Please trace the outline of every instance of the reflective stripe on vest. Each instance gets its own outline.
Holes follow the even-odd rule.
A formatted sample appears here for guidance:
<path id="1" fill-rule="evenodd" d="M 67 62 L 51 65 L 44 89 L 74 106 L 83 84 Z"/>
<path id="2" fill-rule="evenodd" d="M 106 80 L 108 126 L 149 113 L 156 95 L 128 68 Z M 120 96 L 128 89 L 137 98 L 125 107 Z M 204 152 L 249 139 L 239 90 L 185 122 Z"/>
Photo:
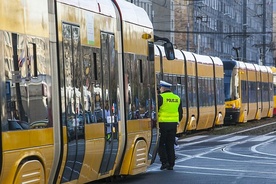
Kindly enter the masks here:
<path id="1" fill-rule="evenodd" d="M 179 120 L 179 116 L 178 109 L 180 102 L 180 98 L 176 95 L 171 92 L 168 92 L 160 94 L 161 95 L 163 99 L 163 103 L 160 107 L 158 114 L 158 121 L 161 122 L 178 122 Z"/>

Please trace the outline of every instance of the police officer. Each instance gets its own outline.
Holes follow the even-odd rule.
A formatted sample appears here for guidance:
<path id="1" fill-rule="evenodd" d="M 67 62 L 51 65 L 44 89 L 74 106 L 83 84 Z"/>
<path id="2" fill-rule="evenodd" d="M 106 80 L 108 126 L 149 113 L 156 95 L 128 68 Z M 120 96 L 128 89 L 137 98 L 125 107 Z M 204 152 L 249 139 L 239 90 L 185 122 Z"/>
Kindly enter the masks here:
<path id="1" fill-rule="evenodd" d="M 174 146 L 177 127 L 177 123 L 182 120 L 183 113 L 182 104 L 181 100 L 179 96 L 171 92 L 170 87 L 173 85 L 164 81 L 160 81 L 160 94 L 158 94 L 158 119 L 160 131 L 160 139 L 158 152 L 159 154 L 160 160 L 162 164 L 160 168 L 162 170 L 166 169 L 169 170 L 173 170 L 173 168 L 175 164 L 175 151 Z"/>

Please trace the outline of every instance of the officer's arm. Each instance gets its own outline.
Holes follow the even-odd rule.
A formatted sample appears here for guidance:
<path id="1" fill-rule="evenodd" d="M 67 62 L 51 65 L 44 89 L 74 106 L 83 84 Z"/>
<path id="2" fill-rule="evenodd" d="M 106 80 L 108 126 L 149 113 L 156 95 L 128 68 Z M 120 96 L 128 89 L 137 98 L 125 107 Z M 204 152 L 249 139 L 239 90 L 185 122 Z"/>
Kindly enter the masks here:
<path id="1" fill-rule="evenodd" d="M 180 99 L 180 103 L 178 108 L 179 116 L 179 122 L 182 120 L 183 116 L 183 110 L 182 106 L 182 102 Z"/>
<path id="2" fill-rule="evenodd" d="M 160 107 L 163 103 L 163 99 L 161 95 L 156 96 L 158 97 L 158 112 L 160 108 Z"/>

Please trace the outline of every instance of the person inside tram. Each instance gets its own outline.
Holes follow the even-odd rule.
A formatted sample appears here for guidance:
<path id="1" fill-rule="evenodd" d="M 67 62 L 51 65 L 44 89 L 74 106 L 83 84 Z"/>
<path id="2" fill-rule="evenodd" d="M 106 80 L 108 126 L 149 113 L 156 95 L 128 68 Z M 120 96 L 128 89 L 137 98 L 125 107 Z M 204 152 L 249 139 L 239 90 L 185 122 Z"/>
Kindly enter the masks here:
<path id="1" fill-rule="evenodd" d="M 111 135 L 112 131 L 111 133 L 112 128 L 111 123 L 112 119 L 111 121 L 111 115 L 109 105 L 108 100 L 105 101 L 104 114 L 104 121 L 108 124 L 106 124 L 107 140 L 110 140 L 111 136 Z"/>
<path id="2" fill-rule="evenodd" d="M 111 115 L 108 101 L 105 102 L 104 111 L 105 117 L 104 118 L 106 122 L 107 120 L 107 118 Z"/>

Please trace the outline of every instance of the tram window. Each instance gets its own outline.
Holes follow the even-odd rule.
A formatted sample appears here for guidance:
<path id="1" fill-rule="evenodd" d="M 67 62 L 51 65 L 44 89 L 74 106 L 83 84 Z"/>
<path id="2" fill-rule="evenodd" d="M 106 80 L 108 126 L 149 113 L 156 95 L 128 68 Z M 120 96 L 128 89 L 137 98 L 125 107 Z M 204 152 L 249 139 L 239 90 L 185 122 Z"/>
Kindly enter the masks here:
<path id="1" fill-rule="evenodd" d="M 92 48 L 83 46 L 82 48 L 83 58 L 83 65 L 82 63 L 84 73 L 83 78 L 83 103 L 82 107 L 83 111 L 83 115 L 81 114 L 81 119 L 85 120 L 85 123 L 89 124 L 92 123 L 96 123 L 97 121 L 95 110 L 95 98 L 93 98 L 95 86 L 95 79 L 94 79 L 96 75 L 95 68 L 95 63 L 96 55 L 95 50 Z"/>
<path id="2" fill-rule="evenodd" d="M 203 78 L 202 81 L 202 86 L 203 84 L 202 89 L 202 93 L 201 91 L 202 96 L 203 106 L 208 106 L 208 99 L 206 98 L 206 94 L 210 93 L 209 92 L 209 87 L 207 85 L 208 79 L 207 78 Z"/>
<path id="3" fill-rule="evenodd" d="M 18 130 L 29 129 L 29 124 L 27 122 L 16 120 L 8 120 L 9 130 Z"/>
<path id="4" fill-rule="evenodd" d="M 177 76 L 174 75 L 172 76 L 171 77 L 172 82 L 170 82 L 172 85 L 171 90 L 175 93 L 179 95 L 182 95 L 180 94 L 179 93 L 178 89 Z"/>
<path id="5" fill-rule="evenodd" d="M 165 75 L 164 76 L 164 80 L 169 83 L 173 84 L 173 75 L 167 75 L 169 74 Z"/>
<path id="6" fill-rule="evenodd" d="M 131 86 L 133 84 L 130 82 L 131 72 L 131 67 L 130 69 L 131 65 L 130 56 L 127 54 L 125 54 L 125 71 L 124 80 L 126 87 L 125 89 L 126 93 L 126 102 L 127 100 L 126 108 L 126 112 L 128 112 L 127 120 L 128 119 L 132 119 L 131 102 L 132 104 L 132 90 L 133 90 Z"/>
<path id="7" fill-rule="evenodd" d="M 149 68 L 148 62 L 144 62 L 146 61 L 146 56 L 139 56 L 141 57 L 141 61 L 145 61 L 143 62 L 142 63 L 142 77 L 143 81 L 140 85 L 139 98 L 139 118 L 148 118 L 149 116 L 149 109 L 150 109 L 148 105 L 149 105 L 149 100 L 148 102 L 150 90 L 148 87 L 149 78 L 149 74 L 148 70 Z"/>
<path id="8" fill-rule="evenodd" d="M 140 78 L 140 83 L 143 83 L 143 73 L 142 60 L 140 59 L 138 60 L 139 64 L 139 66 L 140 76 L 139 74 Z"/>
<path id="9" fill-rule="evenodd" d="M 185 107 L 186 107 L 186 96 L 185 81 L 185 76 L 182 76 L 181 78 L 181 82 L 182 86 L 181 84 L 182 96 L 181 94 L 182 106 Z"/>
<path id="10" fill-rule="evenodd" d="M 247 83 L 246 81 L 241 81 L 241 85 L 242 97 L 242 103 L 247 103 L 248 101 L 248 94 L 247 96 L 248 92 Z"/>
<path id="11" fill-rule="evenodd" d="M 206 93 L 205 96 L 206 94 L 206 99 L 209 99 L 209 106 L 211 106 L 215 105 L 215 100 L 214 95 L 215 97 L 214 87 L 214 83 L 213 79 L 211 79 L 209 78 L 207 86 L 209 86 L 210 90 L 210 93 Z M 211 98 L 207 97 L 210 96 L 207 94 L 211 94 Z"/>
<path id="12" fill-rule="evenodd" d="M 148 45 L 148 60 L 150 61 L 154 61 L 154 56 L 155 58 L 154 51 L 154 44 L 151 42 L 149 42 Z"/>
<path id="13" fill-rule="evenodd" d="M 7 127 L 3 127 L 3 130 L 25 130 L 35 127 L 29 125 L 39 124 L 44 126 L 36 126 L 36 128 L 43 128 L 52 126 L 51 89 L 51 70 L 48 47 L 48 42 L 42 38 L 35 37 L 6 32 L 5 31 L 4 36 L 5 41 L 4 58 L 14 58 L 5 60 L 6 76 L 5 75 L 6 83 L 6 96 L 4 97 L 6 101 L 5 116 Z M 21 74 L 19 78 L 13 78 L 13 73 L 15 76 L 17 72 Z M 39 63 L 36 63 L 37 58 L 39 58 Z"/>
<path id="14" fill-rule="evenodd" d="M 192 97 L 192 103 L 191 103 L 193 107 L 196 107 L 197 105 L 197 99 L 198 101 L 197 97 L 196 92 L 197 94 L 196 83 L 196 79 L 193 75 L 191 79 L 192 83 L 192 91 L 191 89 Z"/>
<path id="15" fill-rule="evenodd" d="M 177 77 L 177 84 L 182 84 L 181 81 L 181 77 Z"/>
<path id="16" fill-rule="evenodd" d="M 28 63 L 30 70 L 31 68 L 32 77 L 38 77 L 38 70 L 37 66 L 38 68 L 37 61 L 37 44 L 32 42 L 29 42 L 27 48 L 27 61 L 30 63 Z M 31 77 L 30 75 L 29 77 Z"/>
<path id="17" fill-rule="evenodd" d="M 138 55 L 136 56 L 132 54 L 126 54 L 125 57 L 126 60 L 125 65 L 126 76 L 127 76 L 129 80 L 127 82 L 129 99 L 128 110 L 129 114 L 128 115 L 128 119 L 138 119 L 146 117 L 149 117 L 149 100 L 148 102 L 150 90 L 148 87 L 149 76 L 148 67 L 149 66 L 147 62 L 143 62 L 147 60 L 146 56 L 140 56 Z"/>
<path id="18" fill-rule="evenodd" d="M 205 89 L 204 82 L 204 78 L 200 78 L 198 81 L 199 88 L 198 86 L 199 94 L 199 105 L 201 106 L 205 105 L 204 102 L 204 95 L 205 91 L 204 87 Z"/>
<path id="19" fill-rule="evenodd" d="M 97 67 L 97 57 L 96 53 L 93 53 L 94 69 L 94 79 L 97 80 L 98 80 L 98 79 L 97 72 L 98 74 Z"/>

